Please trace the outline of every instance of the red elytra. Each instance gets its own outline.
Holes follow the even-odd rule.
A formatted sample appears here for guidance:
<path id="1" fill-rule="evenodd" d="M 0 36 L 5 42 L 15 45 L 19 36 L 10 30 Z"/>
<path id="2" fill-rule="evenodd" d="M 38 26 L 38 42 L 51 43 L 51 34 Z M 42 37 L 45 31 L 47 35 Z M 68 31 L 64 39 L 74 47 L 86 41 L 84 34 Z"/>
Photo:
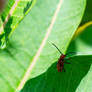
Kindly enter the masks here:
<path id="1" fill-rule="evenodd" d="M 65 73 L 64 64 L 66 63 L 67 64 L 71 64 L 68 62 L 66 62 L 65 57 L 67 57 L 65 56 L 71 53 L 66 54 L 66 55 L 62 54 L 62 53 L 55 44 L 52 43 L 52 45 L 54 45 L 60 53 L 61 55 L 59 59 L 58 58 L 57 68 L 58 72 L 62 72 L 63 69 Z"/>
<path id="2" fill-rule="evenodd" d="M 57 67 L 58 72 L 62 72 L 62 71 L 64 67 L 64 61 L 65 55 L 63 53 L 58 60 Z"/>

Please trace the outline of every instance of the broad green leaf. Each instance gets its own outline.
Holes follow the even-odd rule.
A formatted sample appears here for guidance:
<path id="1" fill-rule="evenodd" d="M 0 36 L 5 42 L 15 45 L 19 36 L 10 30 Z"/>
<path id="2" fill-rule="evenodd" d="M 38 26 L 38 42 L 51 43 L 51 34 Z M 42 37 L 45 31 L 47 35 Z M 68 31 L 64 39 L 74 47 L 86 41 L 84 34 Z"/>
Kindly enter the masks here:
<path id="1" fill-rule="evenodd" d="M 0 35 L 1 33 L 0 38 L 0 43 L 1 49 L 5 48 L 6 47 L 6 43 L 10 34 L 10 33 L 14 31 L 16 27 L 27 13 L 28 13 L 33 6 L 36 0 L 8 0 L 8 1 L 4 10 L 0 16 Z"/>
<path id="2" fill-rule="evenodd" d="M 26 85 L 25 86 L 22 90 L 21 92 L 31 92 L 29 91 L 36 92 L 75 92 L 77 91 L 76 90 L 78 87 L 83 77 L 84 79 L 85 75 L 87 75 L 88 72 L 90 68 L 90 66 L 92 62 L 92 56 L 84 56 L 82 55 L 80 56 L 73 57 L 68 61 L 72 64 L 65 65 L 65 68 L 66 72 L 57 72 L 57 71 L 56 67 L 57 63 L 53 63 L 47 70 L 47 71 L 42 74 L 27 81 Z M 78 90 L 77 92 L 90 92 L 92 91 L 87 91 L 86 89 L 86 91 L 82 90 L 87 86 L 85 84 L 85 87 L 83 86 L 82 88 L 80 87 L 82 91 L 80 91 Z M 92 75 L 91 77 L 92 73 L 90 76 L 91 79 Z M 89 62 L 85 62 L 87 61 L 89 60 Z M 91 84 L 90 87 L 91 89 Z"/>
<path id="3" fill-rule="evenodd" d="M 91 29 L 92 31 L 92 26 L 91 26 L 87 28 L 72 42 L 69 48 L 69 50 L 72 50 L 76 52 L 81 52 L 83 56 L 84 54 L 85 56 L 84 57 L 79 55 L 80 56 L 76 58 L 80 59 L 78 60 L 77 61 L 80 66 L 80 70 L 79 71 L 83 70 L 82 69 L 82 65 L 84 67 L 83 72 L 86 72 L 85 76 L 82 77 L 79 84 L 77 89 L 76 92 L 91 92 L 92 90 L 92 35 L 91 37 L 92 32 Z M 89 67 L 88 71 L 85 71 L 86 67 L 87 69 Z M 90 66 L 87 65 L 90 64 Z M 81 76 L 81 75 L 82 74 L 78 75 Z M 80 62 L 83 61 L 82 63 Z M 78 65 L 78 67 L 77 70 L 79 67 Z M 85 64 L 86 62 L 86 66 Z"/>
<path id="4" fill-rule="evenodd" d="M 28 92 L 32 92 L 37 91 L 44 92 L 44 90 L 47 92 L 52 92 L 50 91 L 59 92 L 65 92 L 65 90 L 72 92 L 71 91 L 73 90 L 68 88 L 64 90 L 64 87 L 67 87 L 67 82 L 69 81 L 68 76 L 70 75 L 69 68 L 70 70 L 72 65 L 68 66 L 68 65 L 65 67 L 67 72 L 66 71 L 66 75 L 63 71 L 62 73 L 57 72 L 56 67 L 56 62 L 60 55 L 56 49 L 52 46 L 51 42 L 55 43 L 60 49 L 63 53 L 65 53 L 73 35 L 79 24 L 83 15 L 84 10 L 85 8 L 86 0 L 63 0 L 65 1 L 59 0 L 38 0 L 37 2 L 31 11 L 24 19 L 19 25 L 11 36 L 9 40 L 8 46 L 5 50 L 0 50 L 0 84 L 0 92 L 13 92 L 21 90 L 25 84 L 23 91 Z M 30 86 L 29 84 L 27 88 L 25 88 L 27 84 L 24 83 L 26 83 L 28 79 L 33 81 L 34 77 L 36 79 L 37 77 L 37 83 L 32 81 Z M 43 75 L 47 70 L 48 74 L 47 72 L 44 77 L 38 79 L 38 75 L 39 76 Z M 49 74 L 48 69 L 50 69 L 50 74 Z M 37 88 L 37 90 L 34 89 Z M 53 66 L 54 63 L 54 68 Z M 63 79 L 65 78 L 66 80 Z M 62 85 L 64 86 L 60 86 L 61 85 Z"/>

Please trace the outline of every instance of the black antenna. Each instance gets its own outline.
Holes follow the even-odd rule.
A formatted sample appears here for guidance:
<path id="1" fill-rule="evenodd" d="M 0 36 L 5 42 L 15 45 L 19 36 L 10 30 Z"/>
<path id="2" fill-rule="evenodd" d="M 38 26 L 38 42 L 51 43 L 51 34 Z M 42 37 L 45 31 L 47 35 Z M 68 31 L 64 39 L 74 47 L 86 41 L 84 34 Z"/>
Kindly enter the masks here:
<path id="1" fill-rule="evenodd" d="M 54 45 L 60 53 L 61 54 L 63 54 L 59 49 L 54 43 L 52 43 L 53 47 Z"/>
<path id="2" fill-rule="evenodd" d="M 76 52 L 70 52 L 66 53 L 66 55 L 72 54 L 76 54 Z"/>

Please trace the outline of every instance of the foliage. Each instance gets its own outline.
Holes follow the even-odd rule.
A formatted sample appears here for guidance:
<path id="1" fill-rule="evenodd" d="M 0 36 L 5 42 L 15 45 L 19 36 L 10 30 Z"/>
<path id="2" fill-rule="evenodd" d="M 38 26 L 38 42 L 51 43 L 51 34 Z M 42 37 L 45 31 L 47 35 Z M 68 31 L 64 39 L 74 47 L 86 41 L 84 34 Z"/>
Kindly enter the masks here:
<path id="1" fill-rule="evenodd" d="M 86 1 L 86 0 L 53 0 L 20 0 L 9 0 L 6 5 L 5 9 L 3 11 L 0 16 L 0 48 L 1 46 L 0 53 L 0 92 L 18 92 L 16 91 L 25 92 L 76 92 L 91 92 L 92 88 L 91 89 L 92 81 L 91 77 L 92 73 L 92 69 L 91 65 L 92 61 L 92 54 L 91 50 L 92 48 L 91 33 L 92 27 L 87 27 L 87 26 L 80 31 L 78 27 L 80 24 L 80 27 L 85 26 L 85 23 L 89 23 L 90 20 L 91 22 L 91 10 L 88 5 L 90 4 L 91 0 Z M 72 56 L 71 55 L 69 62 L 72 64 L 66 65 L 65 66 L 66 72 L 58 72 L 56 67 L 57 61 L 60 55 L 58 51 L 53 47 L 51 43 L 53 43 L 57 45 L 61 51 L 65 54 L 68 52 L 76 52 L 76 54 Z M 85 8 L 86 10 L 84 14 L 84 12 Z M 80 34 L 75 34 L 78 32 Z M 89 10 L 88 12 L 86 11 Z"/>

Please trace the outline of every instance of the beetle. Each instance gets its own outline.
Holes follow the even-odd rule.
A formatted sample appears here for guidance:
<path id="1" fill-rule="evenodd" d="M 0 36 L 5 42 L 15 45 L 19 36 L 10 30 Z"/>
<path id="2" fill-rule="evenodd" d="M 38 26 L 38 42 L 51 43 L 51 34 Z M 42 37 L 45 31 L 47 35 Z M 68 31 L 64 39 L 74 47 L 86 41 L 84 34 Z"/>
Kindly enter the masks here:
<path id="1" fill-rule="evenodd" d="M 65 73 L 64 63 L 65 64 L 69 64 L 71 63 L 65 61 L 68 59 L 71 59 L 69 58 L 66 59 L 66 56 L 72 53 L 73 53 L 75 52 L 70 52 L 66 54 L 63 54 L 59 49 L 53 42 L 52 45 L 56 47 L 56 48 L 60 53 L 61 54 L 58 60 L 57 67 L 58 72 L 62 72 L 63 69 Z"/>

